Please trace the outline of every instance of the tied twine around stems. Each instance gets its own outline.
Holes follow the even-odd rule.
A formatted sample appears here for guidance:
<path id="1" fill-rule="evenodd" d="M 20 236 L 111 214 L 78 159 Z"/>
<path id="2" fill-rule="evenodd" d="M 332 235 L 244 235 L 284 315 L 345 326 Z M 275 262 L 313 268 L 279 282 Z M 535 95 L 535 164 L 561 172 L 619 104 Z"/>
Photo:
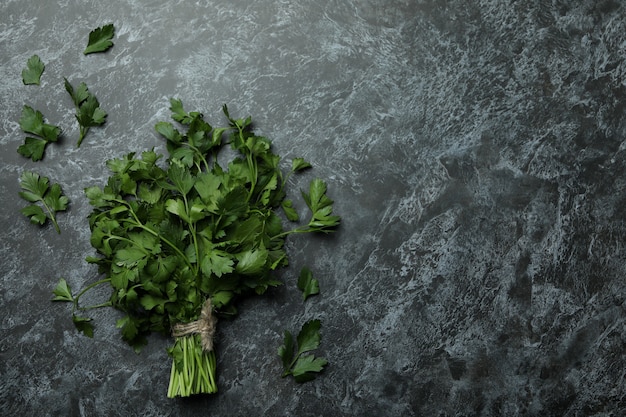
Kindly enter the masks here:
<path id="1" fill-rule="evenodd" d="M 179 323 L 173 326 L 172 333 L 172 337 L 182 337 L 193 334 L 200 334 L 202 347 L 204 351 L 208 352 L 213 350 L 213 340 L 217 322 L 217 318 L 212 313 L 212 307 L 210 298 L 208 298 L 203 305 L 199 319 L 189 323 Z"/>

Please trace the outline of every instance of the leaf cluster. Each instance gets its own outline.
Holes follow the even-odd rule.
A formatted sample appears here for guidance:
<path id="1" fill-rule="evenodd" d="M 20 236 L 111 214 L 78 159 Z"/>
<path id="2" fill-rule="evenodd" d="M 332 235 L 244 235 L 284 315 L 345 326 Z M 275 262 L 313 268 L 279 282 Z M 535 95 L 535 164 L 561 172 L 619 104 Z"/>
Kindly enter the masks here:
<path id="1" fill-rule="evenodd" d="M 127 315 L 118 322 L 124 339 L 136 348 L 141 346 L 149 332 L 168 333 L 172 323 L 196 320 L 203 303 L 208 297 L 219 314 L 236 314 L 235 301 L 238 296 L 251 293 L 261 294 L 280 283 L 271 273 L 289 263 L 283 243 L 290 233 L 329 232 L 339 224 L 339 218 L 332 215 L 332 201 L 325 195 L 326 185 L 322 180 L 313 180 L 308 193 L 302 193 L 312 211 L 309 222 L 289 230 L 284 230 L 279 209 L 284 206 L 286 179 L 292 174 L 311 166 L 301 159 L 293 163 L 289 175 L 284 176 L 279 166 L 281 158 L 273 153 L 269 139 L 253 134 L 250 118 L 232 119 L 225 105 L 222 110 L 230 123 L 225 127 L 212 127 L 199 112 L 185 112 L 180 101 L 172 98 L 170 108 L 176 125 L 170 122 L 158 122 L 154 129 L 165 138 L 169 156 L 164 167 L 159 164 L 162 156 L 150 151 L 106 161 L 111 174 L 105 187 L 89 187 L 85 191 L 93 210 L 89 217 L 92 245 L 101 256 L 87 259 L 98 266 L 113 290 L 109 302 Z M 225 164 L 218 155 L 228 145 L 235 156 Z"/>
<path id="2" fill-rule="evenodd" d="M 317 373 L 321 372 L 328 362 L 325 358 L 316 357 L 308 352 L 312 351 L 318 348 L 321 340 L 320 332 L 321 324 L 320 320 L 315 319 L 306 322 L 302 327 L 294 343 L 293 335 L 289 331 L 285 331 L 283 344 L 278 349 L 278 354 L 282 360 L 284 371 L 282 377 L 292 375 L 297 382 L 306 382 L 314 379 Z"/>
<path id="3" fill-rule="evenodd" d="M 107 113 L 101 109 L 97 99 L 88 89 L 87 85 L 83 82 L 75 89 L 65 77 L 64 80 L 64 87 L 71 97 L 76 109 L 75 117 L 79 125 L 79 138 L 76 147 L 80 147 L 81 143 L 91 127 L 100 126 L 106 121 Z"/>
<path id="4" fill-rule="evenodd" d="M 57 232 L 60 233 L 60 229 L 57 223 L 55 214 L 60 211 L 66 211 L 70 200 L 63 194 L 59 184 L 51 184 L 48 178 L 33 172 L 25 171 L 20 178 L 20 183 L 22 191 L 19 192 L 19 196 L 32 204 L 25 207 L 20 212 L 30 218 L 31 223 L 42 225 L 48 220 L 52 222 Z"/>
<path id="5" fill-rule="evenodd" d="M 44 155 L 46 146 L 50 143 L 57 142 L 61 134 L 61 130 L 59 127 L 45 123 L 43 114 L 39 111 L 27 105 L 24 104 L 19 122 L 21 130 L 34 136 L 27 136 L 23 144 L 19 146 L 17 150 L 19 154 L 30 159 L 35 162 L 41 160 Z"/>

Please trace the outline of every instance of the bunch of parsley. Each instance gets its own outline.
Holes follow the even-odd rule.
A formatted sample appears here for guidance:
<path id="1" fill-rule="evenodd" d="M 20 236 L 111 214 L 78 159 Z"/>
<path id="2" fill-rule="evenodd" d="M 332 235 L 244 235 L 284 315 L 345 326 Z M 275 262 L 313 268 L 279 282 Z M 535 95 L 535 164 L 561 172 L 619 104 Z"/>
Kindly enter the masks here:
<path id="1" fill-rule="evenodd" d="M 111 306 L 126 313 L 117 323 L 124 339 L 137 350 L 145 344 L 147 335 L 156 332 L 169 335 L 173 325 L 197 321 L 208 299 L 214 314 L 234 314 L 236 297 L 250 293 L 262 294 L 280 283 L 272 272 L 289 264 L 284 241 L 289 234 L 334 231 L 341 219 L 333 213 L 333 202 L 326 194 L 326 183 L 319 179 L 311 180 L 308 192 L 300 192 L 311 213 L 307 220 L 302 223 L 285 190 L 289 176 L 312 166 L 302 158 L 294 158 L 287 176 L 280 169 L 281 158 L 272 152 L 270 139 L 253 134 L 250 118 L 232 119 L 225 105 L 223 111 L 229 123 L 227 127 L 212 127 L 199 112 L 186 112 L 178 99 L 170 99 L 172 117 L 178 126 L 170 122 L 158 122 L 154 129 L 165 138 L 169 155 L 164 165 L 159 163 L 162 156 L 152 151 L 143 152 L 140 157 L 134 153 L 106 162 L 111 174 L 104 188 L 94 186 L 85 190 L 93 210 L 89 217 L 91 244 L 101 256 L 88 258 L 106 277 L 74 295 L 65 280 L 61 279 L 55 290 L 55 300 L 73 302 L 73 321 L 84 334 L 93 335 L 93 329 L 89 318 L 78 316 L 75 312 L 91 308 L 79 306 L 79 298 L 93 286 L 109 283 L 113 290 L 107 303 L 92 307 Z M 203 349 L 201 335 L 191 334 L 175 338 L 174 346 L 168 350 L 173 359 L 168 397 L 215 392 L 215 351 Z M 285 366 L 292 366 L 305 347 L 293 357 L 290 344 L 281 350 Z M 286 231 L 283 227 L 282 216 L 300 224 Z M 324 363 L 315 363 L 319 371 Z M 313 369 L 302 366 L 302 372 Z"/>

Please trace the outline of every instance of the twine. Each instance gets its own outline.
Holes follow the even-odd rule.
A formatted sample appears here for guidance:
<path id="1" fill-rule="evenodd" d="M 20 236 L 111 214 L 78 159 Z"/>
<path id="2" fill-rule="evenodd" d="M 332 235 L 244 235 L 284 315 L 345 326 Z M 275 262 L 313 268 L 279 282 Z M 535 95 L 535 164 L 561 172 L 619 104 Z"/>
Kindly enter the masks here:
<path id="1" fill-rule="evenodd" d="M 203 350 L 208 352 L 213 350 L 213 339 L 216 327 L 217 319 L 212 313 L 211 301 L 209 297 L 203 305 L 199 319 L 189 323 L 179 323 L 175 325 L 172 330 L 172 337 L 181 337 L 193 334 L 201 334 L 201 342 Z"/>

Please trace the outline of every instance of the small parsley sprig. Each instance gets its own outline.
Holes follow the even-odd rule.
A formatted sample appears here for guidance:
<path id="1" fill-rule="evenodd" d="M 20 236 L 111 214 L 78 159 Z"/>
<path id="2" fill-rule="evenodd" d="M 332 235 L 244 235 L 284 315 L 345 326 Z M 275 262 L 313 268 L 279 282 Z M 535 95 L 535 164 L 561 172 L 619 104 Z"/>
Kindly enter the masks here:
<path id="1" fill-rule="evenodd" d="M 35 136 L 30 136 L 26 137 L 24 143 L 18 147 L 17 152 L 23 156 L 29 158 L 35 162 L 43 159 L 46 147 L 50 143 L 57 142 L 61 134 L 61 129 L 57 126 L 45 123 L 43 114 L 39 111 L 27 105 L 24 104 L 19 122 L 21 129 L 25 132 Z"/>
<path id="2" fill-rule="evenodd" d="M 79 138 L 76 147 L 80 147 L 81 143 L 91 127 L 101 126 L 105 123 L 107 115 L 105 111 L 101 109 L 97 99 L 88 89 L 87 85 L 83 82 L 75 89 L 65 77 L 64 82 L 65 88 L 71 97 L 74 103 L 76 111 L 75 117 L 79 125 Z"/>
<path id="3" fill-rule="evenodd" d="M 57 233 L 61 233 L 59 226 L 56 219 L 56 213 L 67 209 L 69 203 L 69 199 L 63 195 L 62 190 L 59 184 L 51 184 L 48 178 L 33 172 L 25 171 L 20 178 L 20 184 L 22 191 L 19 192 L 19 196 L 25 200 L 34 204 L 22 208 L 21 213 L 30 218 L 31 223 L 44 225 L 48 219 L 53 223 Z"/>
<path id="4" fill-rule="evenodd" d="M 325 358 L 316 357 L 308 352 L 312 351 L 318 348 L 321 340 L 320 332 L 321 324 L 320 320 L 315 319 L 306 322 L 302 327 L 296 339 L 296 344 L 294 344 L 294 340 L 292 335 L 289 331 L 285 331 L 283 344 L 278 348 L 278 354 L 282 359 L 284 370 L 282 377 L 292 375 L 297 382 L 306 382 L 315 378 L 316 373 L 320 373 L 328 363 Z"/>

